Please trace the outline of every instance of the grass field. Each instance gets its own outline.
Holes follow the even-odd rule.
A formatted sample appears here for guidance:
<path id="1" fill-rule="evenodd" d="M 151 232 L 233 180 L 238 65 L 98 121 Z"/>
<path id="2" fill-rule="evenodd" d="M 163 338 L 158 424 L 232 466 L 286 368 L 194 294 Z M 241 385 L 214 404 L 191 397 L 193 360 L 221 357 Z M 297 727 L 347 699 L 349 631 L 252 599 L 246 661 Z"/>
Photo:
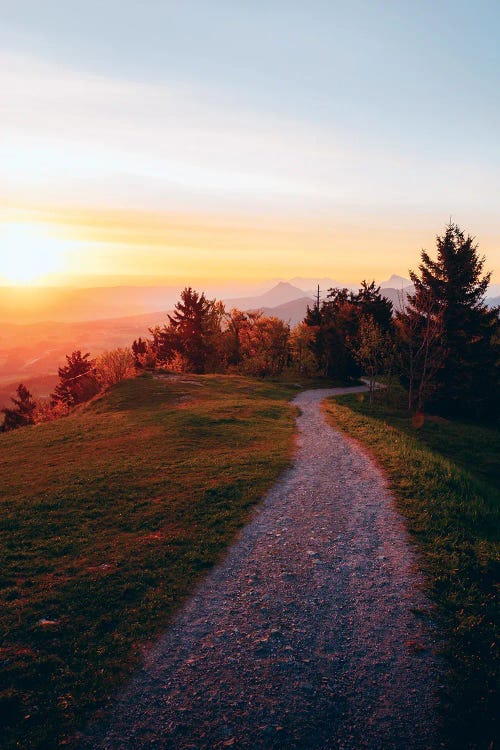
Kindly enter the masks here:
<path id="1" fill-rule="evenodd" d="M 201 574 L 212 565 L 248 517 L 250 509 L 288 464 L 293 444 L 294 410 L 288 400 L 297 393 L 297 387 L 236 377 L 188 376 L 177 380 L 142 377 L 122 383 L 105 396 L 68 417 L 57 421 L 0 435 L 0 472 L 2 479 L 0 514 L 0 621 L 2 630 L 0 706 L 1 746 L 7 748 L 57 748 L 98 708 L 139 661 L 146 640 L 158 632 Z"/>
<path id="2" fill-rule="evenodd" d="M 404 408 L 391 407 L 379 401 L 370 406 L 366 398 L 350 396 L 328 401 L 327 411 L 331 420 L 343 430 L 365 444 L 386 472 L 410 532 L 420 551 L 422 566 L 429 580 L 430 592 L 436 604 L 437 619 L 446 640 L 444 651 L 448 672 L 443 703 L 443 734 L 445 747 L 490 750 L 495 747 L 497 695 L 499 626 L 496 590 L 498 579 L 500 512 L 500 474 L 498 467 L 500 452 L 500 432 L 495 428 L 429 418 L 417 430 Z"/>

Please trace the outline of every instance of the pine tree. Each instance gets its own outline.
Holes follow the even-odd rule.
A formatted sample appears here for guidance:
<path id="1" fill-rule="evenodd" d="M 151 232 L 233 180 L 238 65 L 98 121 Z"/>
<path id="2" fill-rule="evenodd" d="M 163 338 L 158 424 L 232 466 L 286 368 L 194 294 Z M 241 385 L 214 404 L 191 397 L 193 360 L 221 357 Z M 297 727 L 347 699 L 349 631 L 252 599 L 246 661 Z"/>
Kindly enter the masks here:
<path id="1" fill-rule="evenodd" d="M 150 330 L 153 335 L 153 345 L 159 361 L 163 361 L 167 364 L 179 356 L 183 359 L 183 368 L 191 372 L 200 374 L 206 372 L 209 366 L 216 367 L 215 356 L 221 329 L 221 322 L 224 312 L 222 304 L 206 298 L 204 293 L 199 294 L 190 287 L 181 292 L 181 299 L 175 306 L 173 315 L 168 315 L 170 325 Z"/>
<path id="2" fill-rule="evenodd" d="M 33 424 L 34 420 L 34 412 L 36 408 L 36 404 L 28 388 L 21 383 L 16 389 L 17 397 L 10 398 L 16 408 L 4 408 L 1 410 L 4 415 L 4 421 L 2 429 L 6 431 Z"/>
<path id="3" fill-rule="evenodd" d="M 316 332 L 311 342 L 311 350 L 317 359 L 321 373 L 327 376 L 344 380 L 356 377 L 360 374 L 360 368 L 353 356 L 352 343 L 357 334 L 359 323 L 359 311 L 347 289 L 330 289 L 326 300 L 322 302 L 320 307 L 316 304 L 312 309 L 308 308 L 304 322 Z"/>
<path id="4" fill-rule="evenodd" d="M 80 350 L 76 350 L 70 355 L 66 355 L 67 365 L 58 369 L 58 373 L 60 381 L 51 395 L 51 404 L 63 403 L 67 406 L 72 406 L 87 401 L 99 391 L 99 384 L 96 375 L 95 360 L 89 359 L 90 355 L 89 353 L 82 355 Z"/>
<path id="5" fill-rule="evenodd" d="M 357 293 L 351 293 L 351 301 L 358 306 L 361 318 L 371 317 L 374 322 L 380 327 L 383 332 L 388 332 L 392 329 L 393 315 L 393 303 L 381 294 L 380 286 L 376 286 L 373 280 L 369 285 L 364 279 Z"/>
<path id="6" fill-rule="evenodd" d="M 144 359 L 148 349 L 147 341 L 140 337 L 136 340 L 134 340 L 131 347 L 136 366 L 138 368 L 142 368 Z"/>
<path id="7" fill-rule="evenodd" d="M 426 313 L 431 299 L 442 330 L 441 346 L 442 352 L 442 361 L 435 374 L 433 393 L 429 401 L 429 406 L 444 414 L 451 415 L 484 416 L 498 404 L 498 370 L 496 366 L 497 354 L 493 343 L 498 326 L 498 311 L 487 309 L 484 299 L 490 278 L 490 273 L 483 274 L 485 258 L 478 255 L 478 246 L 470 235 L 466 237 L 456 224 L 450 222 L 443 236 L 437 236 L 437 258 L 433 261 L 426 251 L 422 251 L 419 273 L 409 272 L 416 291 L 408 299 L 408 315 L 413 316 Z M 401 317 L 404 323 L 404 313 Z"/>

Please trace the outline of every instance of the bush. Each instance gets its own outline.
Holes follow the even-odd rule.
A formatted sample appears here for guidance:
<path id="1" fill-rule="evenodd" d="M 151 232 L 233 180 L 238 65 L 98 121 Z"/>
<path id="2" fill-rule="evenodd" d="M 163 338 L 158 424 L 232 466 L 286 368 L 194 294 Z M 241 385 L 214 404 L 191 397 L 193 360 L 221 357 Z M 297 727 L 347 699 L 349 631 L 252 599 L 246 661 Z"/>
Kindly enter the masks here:
<path id="1" fill-rule="evenodd" d="M 115 384 L 125 379 L 133 377 L 136 371 L 136 362 L 132 350 L 128 348 L 120 348 L 110 351 L 106 351 L 97 358 L 96 365 L 96 376 L 98 381 L 102 387 L 107 387 Z"/>
<path id="2" fill-rule="evenodd" d="M 38 424 L 52 421 L 61 417 L 68 415 L 70 411 L 70 407 L 62 401 L 58 401 L 53 404 L 50 403 L 49 399 L 39 399 L 36 403 L 36 407 L 34 411 L 34 423 Z"/>

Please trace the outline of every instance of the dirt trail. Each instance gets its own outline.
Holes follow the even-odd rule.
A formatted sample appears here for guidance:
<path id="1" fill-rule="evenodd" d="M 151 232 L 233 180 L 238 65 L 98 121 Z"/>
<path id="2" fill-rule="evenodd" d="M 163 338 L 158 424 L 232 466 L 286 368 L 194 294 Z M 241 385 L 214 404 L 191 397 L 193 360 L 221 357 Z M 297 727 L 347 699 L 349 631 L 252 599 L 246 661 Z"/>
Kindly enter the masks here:
<path id="1" fill-rule="evenodd" d="M 423 626 L 429 605 L 419 589 L 420 582 L 404 527 L 381 475 L 363 450 L 327 425 L 319 407 L 323 398 L 355 388 L 304 391 L 294 401 L 300 407 L 298 448 L 295 462 L 269 494 L 223 562 L 203 582 L 146 659 L 145 664 L 119 696 L 106 726 L 92 726 L 80 748 L 198 750 L 229 747 L 264 749 L 410 750 L 435 748 L 435 689 L 439 674 L 431 637 Z"/>

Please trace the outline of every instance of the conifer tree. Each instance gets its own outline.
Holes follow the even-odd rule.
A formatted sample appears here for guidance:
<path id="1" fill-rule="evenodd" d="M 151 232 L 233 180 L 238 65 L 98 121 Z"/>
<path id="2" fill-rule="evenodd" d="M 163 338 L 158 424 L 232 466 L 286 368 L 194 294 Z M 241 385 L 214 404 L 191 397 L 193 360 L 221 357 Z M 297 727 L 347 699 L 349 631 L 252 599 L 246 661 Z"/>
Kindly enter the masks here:
<path id="1" fill-rule="evenodd" d="M 383 332 L 389 332 L 392 327 L 393 315 L 393 305 L 391 301 L 385 297 L 381 292 L 380 286 L 376 286 L 374 281 L 368 284 L 367 280 L 363 280 L 357 293 L 351 293 L 351 301 L 359 308 L 360 318 L 370 317 L 380 327 Z"/>
<path id="2" fill-rule="evenodd" d="M 490 277 L 489 273 L 483 274 L 485 258 L 478 255 L 478 246 L 470 235 L 466 237 L 456 224 L 450 222 L 443 236 L 437 236 L 437 256 L 434 261 L 426 251 L 422 251 L 419 273 L 411 271 L 410 276 L 415 288 L 414 294 L 409 296 L 407 309 L 399 316 L 402 326 L 410 329 L 410 319 L 427 314 L 430 299 L 442 332 L 440 347 L 442 360 L 436 369 L 434 387 L 429 406 L 446 415 L 461 414 L 471 416 L 484 416 L 498 404 L 498 370 L 496 363 L 498 355 L 495 350 L 494 341 L 498 326 L 498 310 L 487 310 L 484 300 Z"/>
<path id="3" fill-rule="evenodd" d="M 358 332 L 359 318 L 359 311 L 350 294 L 348 289 L 330 289 L 326 300 L 322 302 L 319 308 L 317 304 L 312 308 L 308 308 L 304 322 L 314 330 L 315 334 L 311 341 L 311 349 L 317 360 L 321 371 L 324 375 L 345 380 L 356 377 L 360 374 L 360 368 L 353 356 L 352 343 Z"/>
<path id="4" fill-rule="evenodd" d="M 20 383 L 16 390 L 17 398 L 13 397 L 11 399 L 15 408 L 4 408 L 1 410 L 4 415 L 4 421 L 2 429 L 6 431 L 33 424 L 34 420 L 34 412 L 36 408 L 36 403 L 27 387 Z"/>
<path id="5" fill-rule="evenodd" d="M 200 374 L 206 372 L 209 365 L 216 366 L 216 351 L 221 330 L 221 322 L 224 315 L 224 309 L 221 303 L 217 303 L 213 300 L 208 300 L 203 293 L 199 294 L 189 286 L 182 291 L 180 301 L 176 303 L 173 314 L 168 316 L 170 325 L 150 330 L 153 335 L 153 347 L 159 360 L 168 363 L 174 360 L 176 356 L 180 356 L 184 363 L 183 369 Z"/>
<path id="6" fill-rule="evenodd" d="M 140 337 L 136 340 L 134 340 L 131 347 L 136 366 L 139 368 L 143 367 L 143 361 L 148 349 L 148 342 Z"/>
<path id="7" fill-rule="evenodd" d="M 99 390 L 99 384 L 96 375 L 95 360 L 89 359 L 90 355 L 89 353 L 82 355 L 80 350 L 76 350 L 70 355 L 66 355 L 67 365 L 58 369 L 58 373 L 60 381 L 51 395 L 51 404 L 63 403 L 67 406 L 72 406 L 86 401 L 96 394 Z"/>

